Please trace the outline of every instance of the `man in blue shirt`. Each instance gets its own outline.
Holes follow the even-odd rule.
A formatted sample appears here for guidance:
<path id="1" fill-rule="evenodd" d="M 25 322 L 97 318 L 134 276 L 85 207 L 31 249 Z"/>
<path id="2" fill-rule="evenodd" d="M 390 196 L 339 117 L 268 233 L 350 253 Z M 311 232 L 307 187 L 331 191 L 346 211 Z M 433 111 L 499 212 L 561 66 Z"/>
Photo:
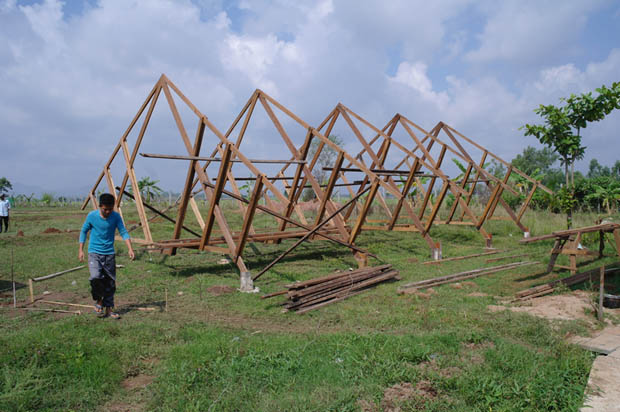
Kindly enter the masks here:
<path id="1" fill-rule="evenodd" d="M 114 196 L 108 193 L 104 193 L 99 198 L 99 209 L 89 213 L 80 232 L 78 257 L 80 261 L 84 261 L 83 246 L 89 231 L 91 231 L 88 249 L 88 264 L 90 272 L 90 280 L 92 297 L 95 302 L 95 311 L 102 317 L 121 318 L 114 310 L 114 301 L 116 270 L 114 243 L 115 233 L 117 228 L 128 249 L 128 256 L 132 261 L 135 257 L 130 237 L 124 225 L 120 214 L 114 211 Z"/>
<path id="2" fill-rule="evenodd" d="M 1 193 L 0 198 L 0 233 L 2 233 L 2 226 L 4 222 L 5 228 L 5 232 L 9 233 L 8 232 L 9 216 L 9 212 L 11 208 L 10 202 L 9 200 L 5 200 L 5 195 Z"/>

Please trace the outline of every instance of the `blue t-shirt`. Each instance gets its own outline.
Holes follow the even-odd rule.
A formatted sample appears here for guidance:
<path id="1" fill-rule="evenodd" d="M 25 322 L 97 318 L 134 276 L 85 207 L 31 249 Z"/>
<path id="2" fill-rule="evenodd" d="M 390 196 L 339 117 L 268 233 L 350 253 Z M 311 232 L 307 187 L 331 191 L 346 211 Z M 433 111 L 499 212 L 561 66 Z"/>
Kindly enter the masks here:
<path id="1" fill-rule="evenodd" d="M 83 244 L 86 240 L 87 234 L 91 230 L 88 249 L 88 253 L 95 253 L 103 255 L 110 255 L 115 253 L 114 248 L 114 240 L 116 228 L 117 229 L 124 240 L 131 238 L 124 225 L 120 214 L 113 210 L 107 219 L 102 218 L 99 210 L 94 210 L 89 213 L 83 225 L 80 233 L 79 242 Z"/>

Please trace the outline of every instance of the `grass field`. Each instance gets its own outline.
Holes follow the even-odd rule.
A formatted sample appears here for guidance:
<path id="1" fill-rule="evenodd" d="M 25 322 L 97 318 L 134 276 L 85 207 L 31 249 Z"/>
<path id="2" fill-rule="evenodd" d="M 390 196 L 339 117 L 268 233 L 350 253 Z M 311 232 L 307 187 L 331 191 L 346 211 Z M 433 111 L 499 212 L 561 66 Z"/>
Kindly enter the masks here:
<path id="1" fill-rule="evenodd" d="M 543 274 L 551 241 L 519 246 L 520 232 L 511 222 L 493 221 L 484 227 L 493 234 L 493 246 L 506 253 L 436 265 L 420 264 L 429 259 L 429 249 L 418 233 L 365 231 L 356 242 L 399 270 L 403 281 L 383 284 L 355 297 L 306 314 L 281 313 L 278 298 L 262 300 L 259 295 L 280 290 L 286 284 L 356 267 L 352 254 L 343 247 L 323 241 L 305 243 L 257 281 L 260 294 L 223 293 L 238 287 L 238 272 L 232 264 L 219 265 L 220 255 L 181 249 L 175 257 L 148 252 L 137 246 L 137 259 L 131 263 L 121 242 L 117 242 L 117 262 L 125 267 L 117 270 L 117 307 L 123 319 L 98 319 L 88 308 L 80 315 L 12 309 L 12 293 L 4 291 L 0 300 L 0 411 L 13 411 L 427 411 L 579 411 L 593 355 L 565 342 L 568 334 L 587 334 L 594 324 L 581 321 L 549 321 L 509 311 L 491 313 L 486 306 L 507 300 L 517 291 L 569 274 Z M 8 288 L 12 271 L 18 284 L 27 285 L 27 279 L 77 266 L 77 234 L 86 213 L 75 207 L 13 210 L 11 232 L 0 234 L 0 281 Z M 427 296 L 395 294 L 399 284 L 481 267 L 487 258 L 527 252 L 542 264 L 481 277 L 455 288 L 445 284 Z M 80 270 L 35 285 L 35 294 L 41 299 L 90 304 L 87 270 Z M 484 241 L 473 228 L 434 226 L 431 236 L 442 243 L 444 258 L 483 252 Z M 294 242 L 286 241 L 279 245 L 253 244 L 246 249 L 246 263 L 255 273 Z M 534 236 L 564 228 L 564 217 L 528 211 L 524 220 Z M 606 245 L 606 258 L 580 266 L 584 269 L 618 261 L 610 244 Z M 21 287 L 17 292 L 18 305 L 36 308 L 51 307 L 40 303 L 27 306 L 28 287 Z M 575 227 L 594 224 L 595 215 L 576 215 Z M 154 233 L 171 233 L 171 225 L 155 221 Z M 127 223 L 138 218 L 126 211 Z M 156 311 L 139 311 L 142 306 L 155 307 Z"/>

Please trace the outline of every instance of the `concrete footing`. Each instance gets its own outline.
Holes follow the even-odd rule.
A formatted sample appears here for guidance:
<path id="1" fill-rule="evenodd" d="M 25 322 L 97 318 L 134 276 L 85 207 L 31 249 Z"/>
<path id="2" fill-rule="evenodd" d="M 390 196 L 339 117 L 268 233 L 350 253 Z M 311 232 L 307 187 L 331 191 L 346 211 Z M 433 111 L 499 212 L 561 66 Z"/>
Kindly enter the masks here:
<path id="1" fill-rule="evenodd" d="M 259 288 L 254 286 L 251 274 L 251 272 L 247 271 L 243 272 L 241 272 L 240 279 L 240 286 L 239 290 L 240 292 L 249 293 L 255 293 L 259 292 Z"/>
<path id="2" fill-rule="evenodd" d="M 436 242 L 435 244 L 435 248 L 431 250 L 431 258 L 436 261 L 441 260 L 442 258 L 442 247 L 440 242 Z"/>

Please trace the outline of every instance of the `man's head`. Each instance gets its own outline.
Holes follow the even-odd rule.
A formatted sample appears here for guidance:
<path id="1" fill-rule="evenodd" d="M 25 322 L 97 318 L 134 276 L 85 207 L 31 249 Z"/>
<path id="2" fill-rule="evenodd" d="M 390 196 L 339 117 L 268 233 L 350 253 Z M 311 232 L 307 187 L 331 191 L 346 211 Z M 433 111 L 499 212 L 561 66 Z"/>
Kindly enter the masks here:
<path id="1" fill-rule="evenodd" d="M 114 209 L 114 205 L 115 201 L 114 196 L 108 193 L 102 193 L 99 198 L 99 205 L 101 216 L 106 219 L 111 213 Z"/>
<path id="2" fill-rule="evenodd" d="M 5 196 L 6 198 L 5 194 L 0 194 L 0 198 L 1 200 L 5 200 Z"/>

